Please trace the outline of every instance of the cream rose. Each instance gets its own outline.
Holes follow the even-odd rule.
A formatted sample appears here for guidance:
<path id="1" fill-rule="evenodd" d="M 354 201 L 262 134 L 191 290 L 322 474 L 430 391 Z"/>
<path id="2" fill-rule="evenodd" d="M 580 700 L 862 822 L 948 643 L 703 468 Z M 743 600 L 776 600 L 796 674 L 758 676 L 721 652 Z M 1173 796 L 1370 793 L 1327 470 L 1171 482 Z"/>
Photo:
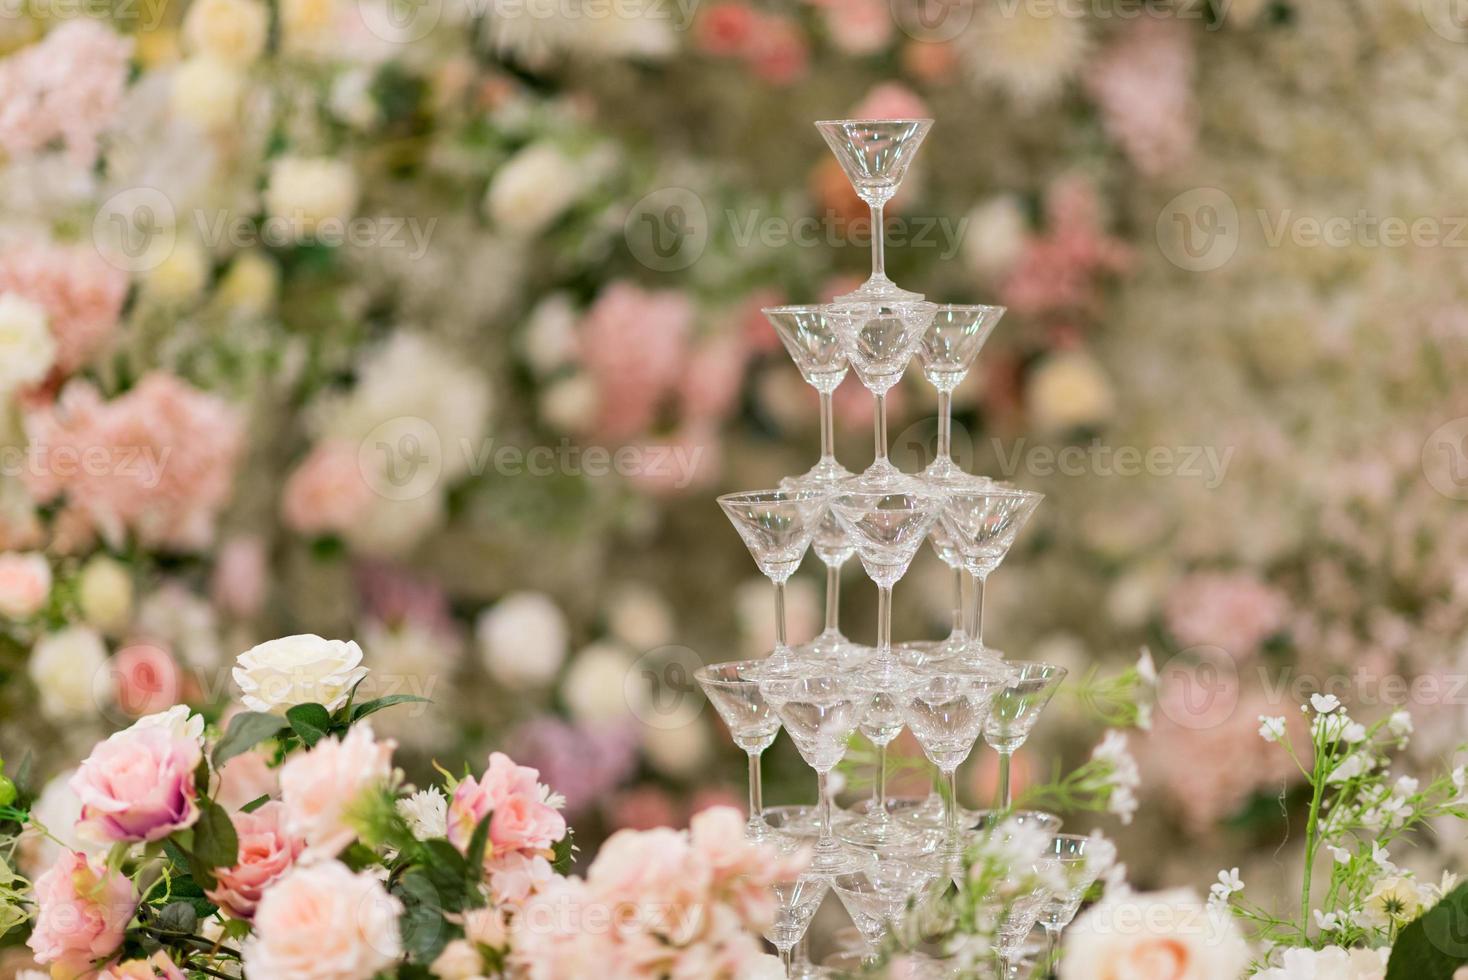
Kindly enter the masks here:
<path id="1" fill-rule="evenodd" d="M 171 104 L 175 114 L 204 130 L 218 130 L 235 122 L 245 83 L 243 73 L 231 64 L 209 55 L 196 55 L 183 62 L 174 73 L 171 94 Z M 166 300 L 197 282 L 202 288 L 202 275 L 198 267 L 198 256 L 179 242 L 161 264 L 150 273 L 147 282 L 149 291 Z M 187 296 L 195 295 L 196 290 L 188 290 Z"/>
<path id="2" fill-rule="evenodd" d="M 250 316 L 265 315 L 274 307 L 279 290 L 281 275 L 277 264 L 259 251 L 247 251 L 235 257 L 223 275 L 215 291 L 215 301 L 228 309 Z"/>
<path id="3" fill-rule="evenodd" d="M 37 642 L 29 657 L 28 674 L 40 693 L 42 713 L 54 719 L 63 720 L 95 714 L 102 703 L 111 699 L 114 681 L 107 669 L 107 652 L 101 636 L 88 626 L 72 626 L 46 636 Z"/>
<path id="4" fill-rule="evenodd" d="M 486 193 L 485 206 L 487 213 L 498 226 L 513 234 L 527 236 L 540 232 L 564 212 L 582 194 L 585 175 L 584 168 L 551 142 L 541 142 L 525 147 L 503 165 L 495 174 Z"/>
<path id="5" fill-rule="evenodd" d="M 29 619 L 43 609 L 51 592 L 52 576 L 50 565 L 45 556 L 39 553 L 8 552 L 0 555 L 0 616 L 16 619 Z"/>
<path id="6" fill-rule="evenodd" d="M 300 634 L 262 643 L 241 654 L 232 675 L 242 693 L 242 701 L 250 710 L 283 714 L 289 707 L 304 703 L 320 703 L 331 712 L 345 703 L 352 689 L 369 672 L 362 664 L 362 651 L 355 641 L 329 640 L 313 634 Z"/>
<path id="7" fill-rule="evenodd" d="M 0 395 L 8 394 L 18 388 L 39 382 L 45 378 L 54 363 L 57 347 L 55 339 L 48 326 L 46 314 L 43 308 L 15 293 L 0 293 Z"/>
<path id="8" fill-rule="evenodd" d="M 288 834 L 305 842 L 311 859 L 335 856 L 355 839 L 356 832 L 347 819 L 351 807 L 365 791 L 389 781 L 392 776 L 391 758 L 394 745 L 391 741 L 376 742 L 370 723 L 355 724 L 343 738 L 328 737 L 307 752 L 293 755 L 280 769 L 280 784 L 284 815 L 283 827 Z"/>
<path id="9" fill-rule="evenodd" d="M 184 20 L 184 37 L 192 50 L 241 67 L 254 62 L 264 50 L 268 29 L 268 10 L 257 0 L 194 0 Z"/>
<path id="10" fill-rule="evenodd" d="M 1382 980 L 1385 975 L 1391 948 L 1371 949 L 1347 949 L 1339 947 L 1328 947 L 1323 949 L 1293 948 L 1285 950 L 1280 958 L 1280 966 L 1266 969 L 1254 975 L 1253 980 Z"/>
<path id="11" fill-rule="evenodd" d="M 485 666 L 495 679 L 512 688 L 547 684 L 556 674 L 567 655 L 568 629 L 564 615 L 552 599 L 540 592 L 517 592 L 505 596 L 496 604 L 481 614 L 476 624 L 476 637 Z"/>
<path id="12" fill-rule="evenodd" d="M 398 923 L 403 907 L 370 872 L 354 873 L 343 864 L 333 861 L 295 868 L 271 886 L 260 900 L 254 916 L 254 934 L 243 944 L 243 967 L 246 976 L 311 980 L 365 980 L 392 965 L 402 954 Z"/>
<path id="13" fill-rule="evenodd" d="M 272 217 L 287 223 L 290 229 L 301 238 L 307 238 L 325 222 L 344 222 L 352 216 L 357 206 L 359 191 L 357 176 L 350 165 L 343 161 L 325 158 L 282 157 L 273 162 L 265 195 L 267 210 Z"/>
<path id="14" fill-rule="evenodd" d="M 1061 980 L 1238 980 L 1251 960 L 1251 952 L 1228 911 L 1209 909 L 1191 888 L 1151 893 L 1125 893 L 1109 896 L 1086 912 L 1069 928 L 1060 969 Z"/>
<path id="15" fill-rule="evenodd" d="M 634 662 L 632 656 L 619 646 L 611 643 L 596 643 L 586 647 L 575 656 L 561 684 L 561 695 L 572 716 L 585 724 L 626 719 L 631 711 L 641 709 L 645 704 L 629 705 L 626 680 Z M 630 689 L 640 692 L 641 688 Z"/>
<path id="16" fill-rule="evenodd" d="M 1036 369 L 1029 383 L 1027 406 L 1031 420 L 1038 429 L 1049 432 L 1057 432 L 1077 427 L 1098 424 L 1108 419 L 1114 410 L 1114 395 L 1110 382 L 1098 363 L 1085 352 L 1072 351 L 1053 356 Z"/>
<path id="17" fill-rule="evenodd" d="M 83 617 L 86 622 L 106 634 L 114 636 L 126 630 L 132 620 L 134 601 L 133 579 L 124 565 L 104 554 L 98 554 L 88 561 L 83 568 L 78 583 L 78 597 Z"/>

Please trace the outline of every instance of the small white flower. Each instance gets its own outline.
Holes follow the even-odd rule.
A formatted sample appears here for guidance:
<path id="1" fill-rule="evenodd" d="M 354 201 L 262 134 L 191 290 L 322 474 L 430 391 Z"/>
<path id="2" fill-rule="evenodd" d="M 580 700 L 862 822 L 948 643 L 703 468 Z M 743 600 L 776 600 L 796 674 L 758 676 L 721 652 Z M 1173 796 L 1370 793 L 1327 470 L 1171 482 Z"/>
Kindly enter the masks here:
<path id="1" fill-rule="evenodd" d="M 1158 683 L 1158 676 L 1154 660 L 1149 648 L 1143 646 L 1136 667 L 1139 677 L 1149 685 L 1155 687 Z"/>
<path id="2" fill-rule="evenodd" d="M 1286 733 L 1286 719 L 1282 716 L 1269 716 L 1259 715 L 1260 722 L 1259 733 L 1262 738 L 1267 741 L 1282 741 Z"/>
<path id="3" fill-rule="evenodd" d="M 1336 863 L 1343 864 L 1349 863 L 1352 859 L 1352 854 L 1344 848 L 1332 845 L 1326 845 L 1332 855 Z"/>
<path id="4" fill-rule="evenodd" d="M 396 807 L 407 823 L 414 837 L 421 840 L 446 837 L 447 800 L 439 787 L 433 786 L 396 802 Z"/>
<path id="5" fill-rule="evenodd" d="M 1410 713 L 1404 710 L 1398 710 L 1391 715 L 1387 724 L 1388 729 L 1396 736 L 1404 738 L 1414 732 L 1414 725 Z"/>
<path id="6" fill-rule="evenodd" d="M 1451 778 L 1454 786 L 1461 794 L 1468 785 L 1468 767 L 1460 766 L 1453 770 Z"/>
<path id="7" fill-rule="evenodd" d="M 1419 780 L 1410 776 L 1404 775 L 1397 779 L 1394 788 L 1394 792 L 1403 797 L 1411 796 L 1417 793 L 1420 785 Z"/>
<path id="8" fill-rule="evenodd" d="M 1388 851 L 1377 843 L 1373 841 L 1372 846 L 1372 860 L 1381 870 L 1390 874 L 1396 874 L 1400 869 L 1390 860 Z"/>
<path id="9" fill-rule="evenodd" d="M 1324 913 L 1318 909 L 1312 913 L 1317 926 L 1323 932 L 1332 932 L 1341 929 L 1345 924 L 1338 912 Z"/>
<path id="10" fill-rule="evenodd" d="M 1359 723 L 1353 722 L 1349 722 L 1342 728 L 1340 736 L 1341 740 L 1349 744 L 1358 744 L 1365 740 L 1367 734 L 1365 726 Z"/>
<path id="11" fill-rule="evenodd" d="M 1230 896 L 1244 889 L 1244 884 L 1240 878 L 1238 866 L 1228 870 L 1221 870 L 1218 875 L 1218 880 L 1210 888 L 1210 897 L 1209 904 L 1216 907 L 1225 905 Z"/>
<path id="12" fill-rule="evenodd" d="M 1318 714 L 1328 714 L 1334 711 L 1340 707 L 1341 703 L 1335 695 L 1331 694 L 1311 694 L 1310 701 L 1311 705 Z"/>
<path id="13" fill-rule="evenodd" d="M 1359 776 L 1370 770 L 1371 766 L 1370 760 L 1364 752 L 1356 752 L 1348 757 L 1337 766 L 1327 778 L 1327 782 L 1333 784 L 1346 782 Z"/>

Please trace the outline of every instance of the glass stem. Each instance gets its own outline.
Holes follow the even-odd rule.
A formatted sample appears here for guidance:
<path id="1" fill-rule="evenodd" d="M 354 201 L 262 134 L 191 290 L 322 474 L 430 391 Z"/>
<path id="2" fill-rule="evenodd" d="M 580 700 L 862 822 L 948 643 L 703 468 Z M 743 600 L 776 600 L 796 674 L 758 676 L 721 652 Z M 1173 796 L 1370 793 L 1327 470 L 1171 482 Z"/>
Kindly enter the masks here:
<path id="1" fill-rule="evenodd" d="M 885 267 L 883 204 L 870 204 L 872 249 L 872 278 L 880 280 L 886 278 Z"/>
<path id="2" fill-rule="evenodd" d="M 973 577 L 973 595 L 971 601 L 973 613 L 973 621 L 972 628 L 974 640 L 981 648 L 984 644 L 984 616 L 985 582 L 986 576 L 977 575 Z"/>
<path id="3" fill-rule="evenodd" d="M 826 633 L 836 633 L 839 629 L 840 565 L 827 564 L 826 591 L 825 628 Z"/>
<path id="4" fill-rule="evenodd" d="M 878 757 L 873 800 L 874 810 L 869 817 L 878 821 L 885 821 L 888 815 L 886 810 L 887 798 L 887 742 L 878 746 Z"/>
<path id="5" fill-rule="evenodd" d="M 1045 976 L 1052 976 L 1056 974 L 1058 965 L 1057 961 L 1059 929 L 1048 923 L 1042 923 L 1046 939 Z"/>
<path id="6" fill-rule="evenodd" d="M 890 586 L 879 586 L 878 625 L 878 644 L 877 657 L 884 658 L 891 656 L 891 636 L 892 590 Z"/>
<path id="7" fill-rule="evenodd" d="M 834 433 L 832 399 L 832 393 L 827 391 L 820 391 L 820 398 L 821 453 L 823 461 L 828 460 L 834 460 Z"/>
<path id="8" fill-rule="evenodd" d="M 779 947 L 780 957 L 786 978 L 793 976 L 793 971 L 792 967 L 793 963 L 793 946 L 786 946 Z"/>
<path id="9" fill-rule="evenodd" d="M 749 752 L 748 757 L 748 768 L 749 822 L 752 827 L 762 823 L 763 812 L 762 793 L 761 752 Z"/>
<path id="10" fill-rule="evenodd" d="M 787 647 L 786 626 L 785 595 L 785 580 L 778 580 L 773 582 L 774 590 L 776 633 L 776 649 L 783 649 Z"/>
<path id="11" fill-rule="evenodd" d="M 1012 754 L 1006 750 L 999 750 L 998 787 L 998 797 L 1001 810 L 1008 811 L 1012 804 L 1012 797 L 1010 775 Z"/>
<path id="12" fill-rule="evenodd" d="M 956 767 L 943 773 L 947 786 L 947 797 L 945 801 L 945 831 L 946 839 L 949 849 L 953 851 L 958 851 L 959 832 L 958 807 L 956 771 Z"/>
<path id="13" fill-rule="evenodd" d="M 808 950 L 808 936 L 804 934 L 795 946 L 795 963 L 802 966 L 807 964 L 809 959 Z"/>
<path id="14" fill-rule="evenodd" d="M 834 846 L 832 827 L 831 805 L 828 790 L 828 771 L 818 771 L 818 810 L 820 826 L 820 835 L 818 846 L 824 850 Z"/>
<path id="15" fill-rule="evenodd" d="M 955 580 L 955 587 L 952 620 L 952 635 L 961 636 L 966 634 L 965 614 L 963 606 L 965 573 L 961 566 L 954 570 Z"/>
<path id="16" fill-rule="evenodd" d="M 874 462 L 883 463 L 888 459 L 887 419 L 886 406 L 886 392 L 874 394 L 875 402 L 874 417 L 875 455 Z"/>
<path id="17" fill-rule="evenodd" d="M 937 460 L 951 460 L 951 393 L 945 390 L 938 390 L 938 429 Z"/>

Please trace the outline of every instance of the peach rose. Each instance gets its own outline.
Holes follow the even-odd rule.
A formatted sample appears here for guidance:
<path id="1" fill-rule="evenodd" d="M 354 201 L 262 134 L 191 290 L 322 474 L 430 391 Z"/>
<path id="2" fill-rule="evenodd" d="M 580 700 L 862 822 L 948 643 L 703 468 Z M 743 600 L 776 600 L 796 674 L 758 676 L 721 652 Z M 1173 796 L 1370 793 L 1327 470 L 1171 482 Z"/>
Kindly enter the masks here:
<path id="1" fill-rule="evenodd" d="M 481 778 L 467 777 L 459 783 L 449 804 L 447 820 L 447 838 L 460 850 L 467 850 L 475 828 L 487 816 L 491 816 L 490 833 L 494 848 L 486 851 L 486 862 L 498 853 L 519 850 L 541 850 L 564 837 L 566 830 L 564 818 L 546 802 L 549 793 L 538 783 L 538 770 L 516 764 L 505 754 L 496 752 L 491 755 L 487 769 Z"/>
<path id="2" fill-rule="evenodd" d="M 284 521 L 293 530 L 307 534 L 319 534 L 346 530 L 363 517 L 373 501 L 373 491 L 364 478 L 359 465 L 357 447 L 345 440 L 319 444 L 289 477 L 284 488 L 281 505 Z"/>
<path id="3" fill-rule="evenodd" d="M 264 892 L 293 866 L 304 846 L 300 840 L 287 835 L 282 825 L 284 809 L 279 802 L 271 802 L 250 813 L 236 813 L 231 817 L 239 839 L 239 859 L 236 865 L 228 869 L 216 869 L 217 888 L 207 892 L 209 899 L 235 918 L 248 919 L 252 917 Z"/>
<path id="4" fill-rule="evenodd" d="M 490 821 L 489 836 L 496 852 L 513 851 L 536 851 L 545 850 L 565 836 L 567 826 L 564 817 L 554 809 L 534 799 L 517 795 L 495 809 Z"/>
<path id="5" fill-rule="evenodd" d="M 38 963 L 52 966 L 53 977 L 81 976 L 90 972 L 93 961 L 112 955 L 122 943 L 126 926 L 137 906 L 138 896 L 130 880 L 119 872 L 109 871 L 101 858 L 91 859 L 78 851 L 64 851 L 50 869 L 35 881 L 33 892 L 38 909 L 32 933 L 27 942 Z"/>
<path id="6" fill-rule="evenodd" d="M 403 907 L 370 872 L 355 873 L 335 860 L 295 868 L 273 885 L 260 900 L 254 919 L 254 934 L 243 944 L 243 968 L 246 976 L 298 980 L 366 980 L 395 963 L 402 953 L 398 922 Z"/>
<path id="7" fill-rule="evenodd" d="M 1209 909 L 1190 888 L 1151 893 L 1128 893 L 1109 896 L 1086 912 L 1068 930 L 1060 972 L 1061 980 L 1233 980 L 1242 975 L 1251 960 L 1251 952 L 1228 911 Z"/>
<path id="8" fill-rule="evenodd" d="M 269 767 L 267 757 L 256 749 L 230 759 L 219 771 L 220 783 L 214 795 L 215 802 L 231 812 L 239 809 L 262 796 L 277 798 L 280 792 L 279 772 Z"/>
<path id="9" fill-rule="evenodd" d="M 307 752 L 294 755 L 281 767 L 280 776 L 285 831 L 293 837 L 303 840 L 314 858 L 335 856 L 355 839 L 357 833 L 347 820 L 348 809 L 365 791 L 389 781 L 392 773 L 391 758 L 396 744 L 390 740 L 378 743 L 369 723 L 355 725 L 343 738 L 325 738 Z"/>
<path id="10" fill-rule="evenodd" d="M 49 563 L 44 556 L 38 553 L 9 552 L 0 555 L 0 615 L 14 619 L 29 619 L 43 608 L 50 594 L 52 582 L 52 575 Z"/>
<path id="11" fill-rule="evenodd" d="M 176 662 L 166 650 L 150 643 L 138 643 L 122 648 L 112 659 L 111 669 L 116 679 L 116 697 L 120 708 L 127 714 L 133 717 L 160 712 L 178 703 L 181 695 L 181 676 Z"/>
<path id="12" fill-rule="evenodd" d="M 107 967 L 98 974 L 97 980 L 187 980 L 184 973 L 177 967 L 166 953 L 161 951 L 146 960 L 130 960 Z"/>
<path id="13" fill-rule="evenodd" d="M 95 747 L 68 784 L 82 802 L 82 815 L 76 829 L 81 836 L 99 843 L 158 841 L 177 830 L 191 826 L 198 818 L 194 773 L 203 755 L 198 740 L 163 726 L 137 726 L 114 734 Z"/>

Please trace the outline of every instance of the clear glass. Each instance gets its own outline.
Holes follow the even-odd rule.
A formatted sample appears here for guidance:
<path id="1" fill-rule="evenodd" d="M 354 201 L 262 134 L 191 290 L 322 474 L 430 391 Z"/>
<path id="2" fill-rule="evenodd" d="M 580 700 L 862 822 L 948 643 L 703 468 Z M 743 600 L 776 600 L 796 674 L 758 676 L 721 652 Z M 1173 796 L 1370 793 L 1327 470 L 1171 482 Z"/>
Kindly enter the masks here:
<path id="1" fill-rule="evenodd" d="M 793 950 L 804 938 L 812 919 L 829 889 L 829 879 L 824 875 L 804 874 L 791 881 L 777 883 L 771 887 L 776 900 L 775 914 L 763 935 L 779 951 L 787 976 L 793 975 Z"/>
<path id="2" fill-rule="evenodd" d="M 944 484 L 944 502 L 940 516 L 944 530 L 962 558 L 966 569 L 973 577 L 970 613 L 973 641 L 978 654 L 985 650 L 983 636 L 983 598 L 987 577 L 1004 559 L 1018 535 L 1043 499 L 1043 494 L 1002 484 L 987 484 L 981 481 Z"/>
<path id="3" fill-rule="evenodd" d="M 873 855 L 851 870 L 832 877 L 832 887 L 859 931 L 865 944 L 866 959 L 874 958 L 891 926 L 902 916 L 911 901 L 938 878 L 940 865 L 925 857 L 910 859 L 904 856 Z"/>
<path id="4" fill-rule="evenodd" d="M 1105 839 L 1066 834 L 1054 834 L 1047 847 L 1046 856 L 1059 869 L 1055 879 L 1063 886 L 1048 893 L 1039 915 L 1039 923 L 1045 929 L 1047 950 L 1046 961 L 1052 971 L 1058 968 L 1059 940 L 1062 931 L 1073 921 L 1085 896 L 1099 876 L 1115 857 L 1115 846 Z"/>
<path id="5" fill-rule="evenodd" d="M 934 315 L 920 342 L 918 356 L 925 377 L 938 391 L 938 444 L 935 457 L 924 472 L 931 478 L 945 478 L 961 472 L 952 457 L 951 436 L 951 395 L 967 374 L 982 348 L 1005 311 L 1003 307 L 993 306 L 948 304 L 935 307 Z"/>
<path id="6" fill-rule="evenodd" d="M 1040 662 L 1011 662 L 1013 673 L 1009 684 L 995 697 L 983 730 L 985 742 L 999 754 L 998 808 L 1007 811 L 1012 805 L 1010 774 L 1012 756 L 1025 742 L 1041 714 L 1069 673 L 1064 667 Z"/>
<path id="7" fill-rule="evenodd" d="M 810 545 L 819 521 L 825 510 L 825 496 L 812 490 L 778 489 L 726 494 L 716 498 L 751 553 L 760 569 L 773 583 L 775 604 L 776 645 L 771 658 L 778 663 L 788 662 L 790 655 L 786 634 L 785 599 L 785 583 L 801 562 Z"/>
<path id="8" fill-rule="evenodd" d="M 821 454 L 819 461 L 810 471 L 793 481 L 796 485 L 816 489 L 850 477 L 850 473 L 837 461 L 834 451 L 834 427 L 831 399 L 833 393 L 848 374 L 848 362 L 837 321 L 843 318 L 834 306 L 803 305 L 766 308 L 762 310 L 808 384 L 815 388 L 820 398 Z"/>
<path id="9" fill-rule="evenodd" d="M 892 480 L 902 475 L 889 460 L 885 394 L 900 381 L 921 342 L 936 309 L 932 303 L 920 302 L 897 303 L 863 303 L 837 304 L 839 335 L 849 362 L 863 384 L 874 395 L 874 462 L 862 475 L 869 481 Z"/>
<path id="10" fill-rule="evenodd" d="M 764 818 L 760 764 L 761 755 L 773 742 L 780 728 L 779 717 L 761 693 L 757 678 L 759 661 L 739 661 L 702 667 L 694 673 L 696 680 L 728 728 L 734 743 L 746 752 L 748 759 L 749 814 L 745 835 L 752 840 L 764 840 L 770 832 Z"/>

